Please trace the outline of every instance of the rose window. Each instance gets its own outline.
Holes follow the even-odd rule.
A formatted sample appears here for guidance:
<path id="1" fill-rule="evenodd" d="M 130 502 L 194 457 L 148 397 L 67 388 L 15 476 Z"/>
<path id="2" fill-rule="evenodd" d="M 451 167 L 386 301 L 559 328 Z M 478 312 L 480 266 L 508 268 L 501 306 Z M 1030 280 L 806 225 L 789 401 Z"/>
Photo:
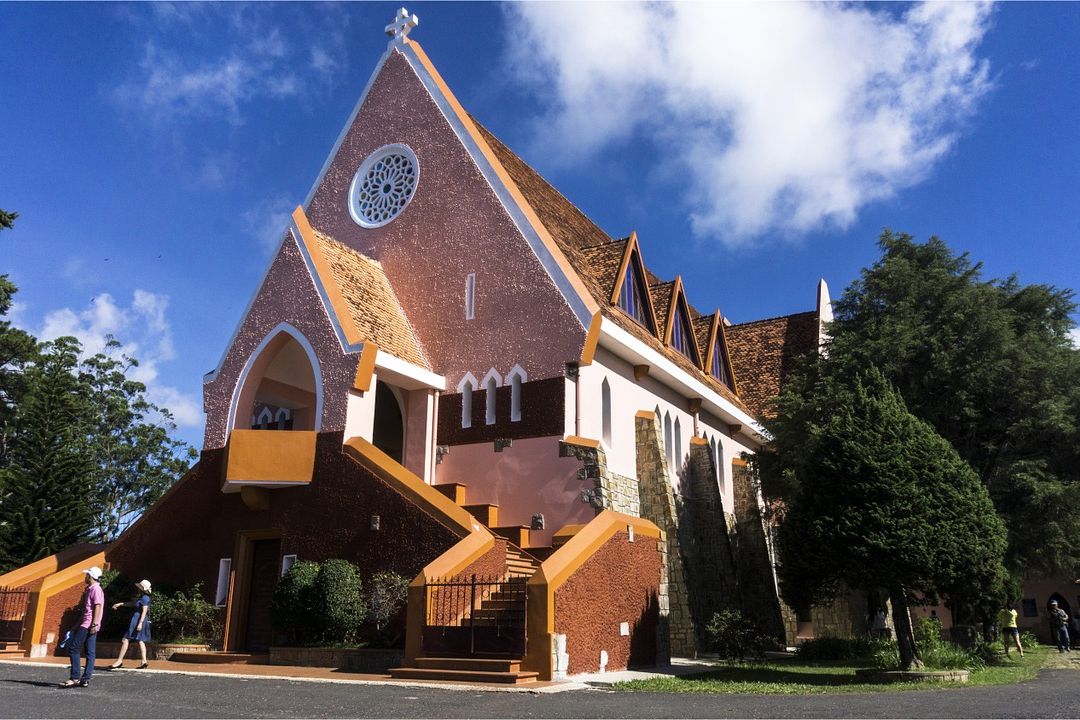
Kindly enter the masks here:
<path id="1" fill-rule="evenodd" d="M 399 214 L 412 199 L 418 180 L 418 164 L 414 154 L 407 146 L 397 144 L 384 146 L 367 158 L 363 163 L 354 178 L 350 192 L 350 212 L 354 220 L 363 227 L 374 228 L 387 224 Z"/>

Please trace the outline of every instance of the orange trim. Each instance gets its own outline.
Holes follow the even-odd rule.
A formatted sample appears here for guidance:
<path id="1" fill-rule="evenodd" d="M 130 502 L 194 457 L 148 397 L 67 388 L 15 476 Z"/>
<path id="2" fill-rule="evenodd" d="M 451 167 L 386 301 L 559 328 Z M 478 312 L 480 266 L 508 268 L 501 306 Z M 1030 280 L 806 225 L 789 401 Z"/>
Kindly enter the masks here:
<path id="1" fill-rule="evenodd" d="M 84 543 L 68 547 L 56 553 L 11 571 L 0 576 L 0 587 L 11 588 L 18 588 L 32 583 L 77 563 L 81 563 L 87 558 L 103 550 L 107 546 L 98 544 Z"/>
<path id="2" fill-rule="evenodd" d="M 672 296 L 667 321 L 667 326 L 664 331 L 663 341 L 665 345 L 674 349 L 671 342 L 676 314 L 677 304 L 682 307 L 682 314 L 687 322 L 687 333 L 689 342 L 696 356 L 690 359 L 698 368 L 702 367 L 700 349 L 697 344 L 696 336 L 690 318 L 689 308 L 685 296 L 681 275 L 677 274 L 672 291 Z"/>
<path id="3" fill-rule="evenodd" d="M 245 531 L 237 533 L 233 554 L 234 560 L 231 567 L 229 595 L 226 610 L 226 624 L 223 643 L 225 651 L 244 650 L 242 640 L 245 635 L 250 592 L 250 581 L 253 544 L 255 540 L 282 539 L 281 529 L 272 528 L 263 530 Z"/>
<path id="4" fill-rule="evenodd" d="M 748 467 L 748 463 L 741 458 L 735 456 L 731 461 L 732 466 L 739 467 Z"/>
<path id="5" fill-rule="evenodd" d="M 299 241 L 303 243 L 315 267 L 318 281 L 322 284 L 333 310 L 349 344 L 353 345 L 361 343 L 364 339 L 356 326 L 348 307 L 344 300 L 341 290 L 302 207 L 298 206 L 291 216 L 300 233 Z"/>
<path id="6" fill-rule="evenodd" d="M 354 389 L 362 392 L 366 392 L 370 389 L 375 367 L 378 350 L 378 346 L 373 342 L 367 340 L 364 344 L 358 363 L 353 385 Z"/>
<path id="7" fill-rule="evenodd" d="M 318 435 L 315 431 L 247 430 L 234 429 L 230 434 L 226 451 L 224 481 L 226 486 L 249 483 L 307 484 L 311 482 L 314 472 L 316 445 Z"/>
<path id="8" fill-rule="evenodd" d="M 719 333 L 723 342 L 721 349 L 723 354 L 724 361 L 726 362 L 732 386 L 731 389 L 737 396 L 739 395 L 738 382 L 730 356 L 726 334 L 726 329 L 722 320 L 719 324 Z M 719 311 L 716 312 L 719 316 Z"/>
<path id="9" fill-rule="evenodd" d="M 696 436 L 692 436 L 690 440 L 690 445 L 698 445 L 707 446 L 709 445 L 708 441 L 704 438 Z"/>
<path id="10" fill-rule="evenodd" d="M 596 301 L 539 218 L 500 162 L 467 113 L 460 104 L 420 45 L 415 41 L 406 39 L 406 43 L 411 47 L 461 122 L 517 204 L 576 292 L 589 313 L 597 313 L 600 309 Z"/>
<path id="11" fill-rule="evenodd" d="M 568 436 L 562 441 L 569 444 L 595 449 L 600 447 L 599 441 L 594 439 L 585 438 L 578 436 Z"/>
<path id="12" fill-rule="evenodd" d="M 625 280 L 627 266 L 631 260 L 635 261 L 644 292 L 645 303 L 650 317 L 654 334 L 660 331 L 655 309 L 648 286 L 646 270 L 643 261 L 636 231 L 632 231 L 624 252 L 615 281 L 613 290 L 609 300 L 612 305 L 617 306 L 620 293 Z"/>
<path id="13" fill-rule="evenodd" d="M 590 325 L 583 347 L 579 363 L 580 366 L 587 366 L 592 364 L 599 341 L 601 332 L 602 316 L 599 311 L 593 315 Z"/>
<path id="14" fill-rule="evenodd" d="M 522 665 L 523 670 L 539 672 L 539 680 L 552 680 L 551 636 L 554 631 L 554 592 L 576 572 L 609 540 L 619 532 L 626 532 L 629 525 L 634 528 L 635 536 L 662 539 L 664 535 L 657 526 L 647 520 L 605 509 L 578 531 L 542 563 L 540 567 L 527 583 L 527 650 Z"/>
<path id="15" fill-rule="evenodd" d="M 719 310 L 714 313 L 710 329 L 706 350 L 707 354 L 705 365 L 705 373 L 712 376 L 713 353 L 713 344 L 720 341 L 721 359 L 726 367 L 728 376 L 731 380 L 731 390 L 738 396 L 738 386 L 728 351 L 726 334 L 721 314 Z"/>
<path id="16" fill-rule="evenodd" d="M 59 593 L 84 582 L 84 569 L 92 566 L 105 567 L 105 552 L 101 551 L 45 578 L 38 590 L 31 593 L 28 603 L 27 613 L 24 620 L 24 628 L 20 648 L 29 654 L 33 645 L 41 642 L 46 608 L 48 600 Z"/>
<path id="17" fill-rule="evenodd" d="M 587 525 L 583 524 L 569 524 L 564 526 L 554 533 L 552 537 L 552 546 L 562 545 L 582 530 Z"/>
<path id="18" fill-rule="evenodd" d="M 655 412 L 651 410 L 640 410 L 635 413 L 635 417 L 641 419 L 651 420 L 655 420 L 656 418 Z"/>
<path id="19" fill-rule="evenodd" d="M 414 504 L 459 537 L 465 537 L 478 528 L 482 527 L 471 515 L 444 495 L 398 463 L 362 437 L 352 437 L 343 446 L 343 453 L 376 474 L 381 479 Z"/>

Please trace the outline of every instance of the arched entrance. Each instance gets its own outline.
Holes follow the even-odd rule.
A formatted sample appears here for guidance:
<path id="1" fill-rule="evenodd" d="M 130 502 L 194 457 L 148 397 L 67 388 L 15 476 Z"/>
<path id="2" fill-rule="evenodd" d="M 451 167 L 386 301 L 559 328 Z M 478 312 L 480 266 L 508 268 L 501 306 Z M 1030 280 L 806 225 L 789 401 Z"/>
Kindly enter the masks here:
<path id="1" fill-rule="evenodd" d="M 284 324 L 279 326 L 259 345 L 241 377 L 241 386 L 234 407 L 232 427 L 237 429 L 290 430 L 318 430 L 321 407 L 321 378 L 313 349 L 303 335 L 290 326 Z"/>
<path id="2" fill-rule="evenodd" d="M 402 406 L 402 400 L 398 395 L 399 391 L 380 380 L 376 384 L 375 406 L 372 443 L 378 448 L 400 464 L 404 461 L 405 421 Z"/>

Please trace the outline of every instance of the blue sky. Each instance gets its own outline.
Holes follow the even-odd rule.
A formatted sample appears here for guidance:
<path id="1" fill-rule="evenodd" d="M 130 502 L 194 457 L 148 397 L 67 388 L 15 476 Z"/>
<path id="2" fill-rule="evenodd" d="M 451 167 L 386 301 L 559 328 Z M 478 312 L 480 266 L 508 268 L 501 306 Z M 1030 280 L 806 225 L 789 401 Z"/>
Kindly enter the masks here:
<path id="1" fill-rule="evenodd" d="M 885 225 L 924 238 L 933 233 L 984 262 L 989 277 L 1017 272 L 1023 282 L 1079 287 L 1080 161 L 1080 4 L 929 5 L 520 5 L 425 3 L 408 6 L 421 20 L 412 37 L 421 42 L 462 104 L 612 235 L 638 230 L 648 265 L 665 278 L 681 272 L 691 301 L 705 312 L 717 306 L 735 322 L 811 309 L 818 277 L 826 278 L 836 296 L 877 254 L 875 240 Z M 0 234 L 0 268 L 20 286 L 15 322 L 44 337 L 75 332 L 92 349 L 110 331 L 139 359 L 153 398 L 175 410 L 183 439 L 201 444 L 201 376 L 214 366 L 257 284 L 289 211 L 304 199 L 387 42 L 382 32 L 397 4 L 160 5 L 0 3 L 0 72 L 5 94 L 0 119 L 0 207 L 21 213 L 16 230 Z"/>

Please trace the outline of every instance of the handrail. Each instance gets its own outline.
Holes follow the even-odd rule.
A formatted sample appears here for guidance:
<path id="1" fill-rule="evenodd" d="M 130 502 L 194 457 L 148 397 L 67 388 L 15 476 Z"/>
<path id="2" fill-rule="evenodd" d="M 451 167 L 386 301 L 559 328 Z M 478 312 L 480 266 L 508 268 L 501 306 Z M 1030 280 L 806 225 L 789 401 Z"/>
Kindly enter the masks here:
<path id="1" fill-rule="evenodd" d="M 80 543 L 64 549 L 56 553 L 11 571 L 0 576 L 0 587 L 16 588 L 26 586 L 63 569 L 74 563 L 78 563 L 93 554 L 99 552 L 105 545 L 89 543 Z"/>
<path id="2" fill-rule="evenodd" d="M 21 647 L 28 654 L 41 636 L 47 602 L 52 597 L 84 581 L 84 570 L 91 566 L 104 567 L 106 552 L 103 550 L 45 578 L 38 590 L 31 593 L 25 618 Z"/>

